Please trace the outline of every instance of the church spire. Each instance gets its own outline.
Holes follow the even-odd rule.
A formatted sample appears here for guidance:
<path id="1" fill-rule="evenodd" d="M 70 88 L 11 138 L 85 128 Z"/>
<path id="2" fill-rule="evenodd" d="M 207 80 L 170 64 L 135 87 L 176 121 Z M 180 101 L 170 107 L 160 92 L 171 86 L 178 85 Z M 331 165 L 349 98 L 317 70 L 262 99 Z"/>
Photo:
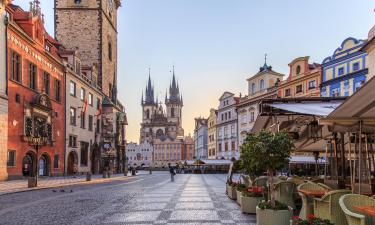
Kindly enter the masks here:
<path id="1" fill-rule="evenodd" d="M 146 85 L 145 98 L 144 103 L 149 104 L 155 104 L 154 92 L 154 88 L 151 81 L 150 68 L 149 69 L 149 74 L 147 86 Z"/>
<path id="2" fill-rule="evenodd" d="M 172 81 L 169 90 L 169 97 L 168 102 L 173 103 L 175 103 L 180 104 L 181 103 L 180 99 L 179 86 L 177 81 L 176 80 L 175 72 L 175 68 L 173 65 L 173 70 Z"/>

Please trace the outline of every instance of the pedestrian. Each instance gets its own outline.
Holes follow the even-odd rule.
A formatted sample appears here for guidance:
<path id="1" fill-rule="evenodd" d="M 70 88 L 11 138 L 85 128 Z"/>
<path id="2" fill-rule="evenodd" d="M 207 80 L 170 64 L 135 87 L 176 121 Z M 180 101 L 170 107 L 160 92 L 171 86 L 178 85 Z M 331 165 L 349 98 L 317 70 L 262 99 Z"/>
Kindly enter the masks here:
<path id="1" fill-rule="evenodd" d="M 170 169 L 171 178 L 171 182 L 175 182 L 174 181 L 175 172 L 174 169 L 171 165 L 169 169 Z"/>

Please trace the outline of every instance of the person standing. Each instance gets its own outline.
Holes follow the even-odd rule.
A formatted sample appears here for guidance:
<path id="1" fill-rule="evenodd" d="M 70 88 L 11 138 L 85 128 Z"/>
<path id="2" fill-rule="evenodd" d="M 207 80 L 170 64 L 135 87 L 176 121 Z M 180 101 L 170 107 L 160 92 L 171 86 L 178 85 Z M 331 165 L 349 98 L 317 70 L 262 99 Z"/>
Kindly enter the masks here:
<path id="1" fill-rule="evenodd" d="M 171 182 L 174 182 L 174 179 L 175 173 L 174 169 L 171 165 L 169 168 L 171 176 Z"/>

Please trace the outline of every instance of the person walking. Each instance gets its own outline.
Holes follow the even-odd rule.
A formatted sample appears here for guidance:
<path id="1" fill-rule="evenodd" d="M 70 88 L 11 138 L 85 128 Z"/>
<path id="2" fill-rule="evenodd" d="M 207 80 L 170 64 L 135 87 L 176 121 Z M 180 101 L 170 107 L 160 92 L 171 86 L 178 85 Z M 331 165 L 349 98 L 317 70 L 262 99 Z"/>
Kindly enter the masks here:
<path id="1" fill-rule="evenodd" d="M 174 169 L 171 165 L 169 168 L 171 176 L 171 182 L 174 182 L 174 179 L 175 173 Z"/>

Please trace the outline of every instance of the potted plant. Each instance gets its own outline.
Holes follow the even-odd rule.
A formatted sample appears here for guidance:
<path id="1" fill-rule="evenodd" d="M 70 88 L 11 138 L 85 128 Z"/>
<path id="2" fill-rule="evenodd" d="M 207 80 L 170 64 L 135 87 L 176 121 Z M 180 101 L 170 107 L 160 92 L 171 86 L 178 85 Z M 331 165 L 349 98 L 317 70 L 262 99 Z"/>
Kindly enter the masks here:
<path id="1" fill-rule="evenodd" d="M 236 192 L 237 202 L 240 206 L 241 205 L 241 201 L 242 191 L 243 191 L 247 188 L 245 184 L 241 184 L 241 183 L 237 185 L 236 188 Z"/>
<path id="2" fill-rule="evenodd" d="M 293 219 L 291 221 L 290 225 L 335 225 L 328 220 L 325 220 L 318 218 L 313 215 L 309 215 L 307 220 L 304 220 L 297 216 L 298 217 L 293 217 Z"/>
<path id="3" fill-rule="evenodd" d="M 237 199 L 236 188 L 237 187 L 239 183 L 231 181 L 230 180 L 227 184 L 227 190 L 228 188 L 227 193 L 229 198 L 233 200 L 236 200 Z"/>
<path id="4" fill-rule="evenodd" d="M 241 209 L 242 213 L 256 213 L 256 206 L 261 202 L 264 200 L 264 195 L 263 191 L 261 187 L 255 187 L 246 189 L 242 192 L 241 199 Z"/>
<path id="5" fill-rule="evenodd" d="M 288 132 L 282 131 L 274 133 L 262 129 L 258 134 L 249 134 L 245 141 L 247 146 L 242 150 L 246 152 L 248 158 L 248 162 L 252 168 L 257 168 L 257 170 L 262 170 L 267 172 L 268 176 L 268 182 L 269 200 L 261 203 L 256 207 L 257 221 L 257 225 L 289 225 L 293 214 L 292 208 L 280 203 L 275 200 L 275 188 L 273 176 L 277 171 L 282 169 L 289 163 L 290 153 L 294 146 L 293 141 Z"/>

